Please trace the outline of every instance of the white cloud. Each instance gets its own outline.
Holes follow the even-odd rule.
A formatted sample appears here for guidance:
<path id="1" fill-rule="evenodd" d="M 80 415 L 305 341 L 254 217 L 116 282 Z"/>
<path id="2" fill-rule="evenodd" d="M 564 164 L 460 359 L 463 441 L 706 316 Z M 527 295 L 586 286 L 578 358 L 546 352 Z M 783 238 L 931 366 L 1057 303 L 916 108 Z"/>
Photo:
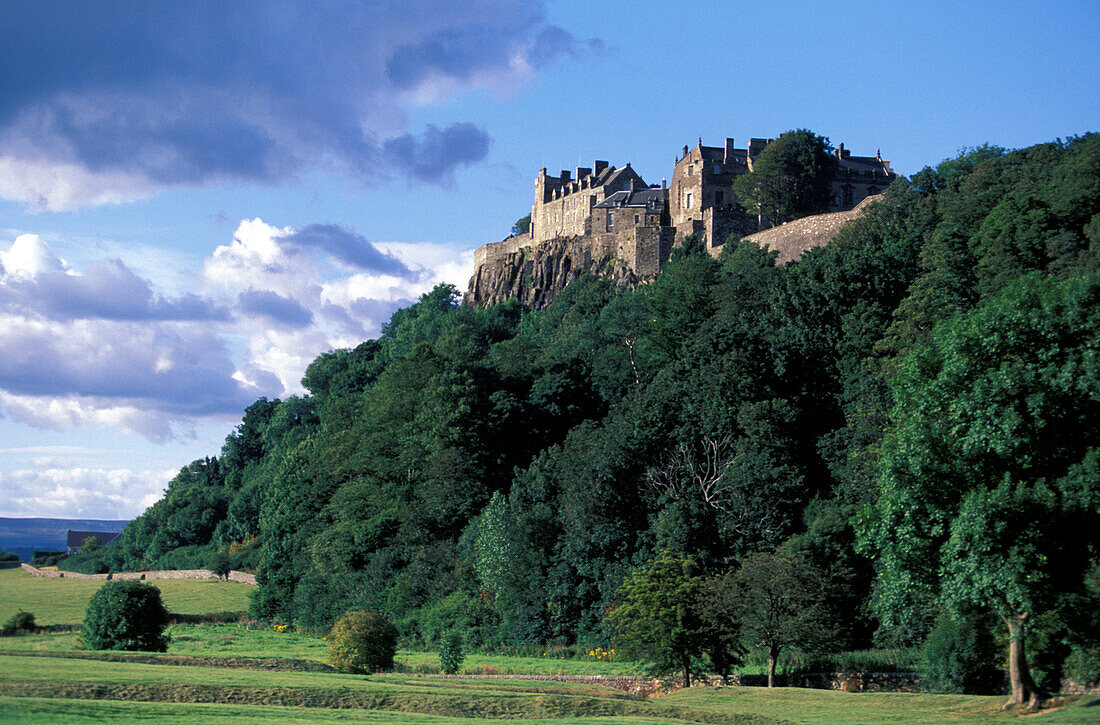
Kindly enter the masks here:
<path id="1" fill-rule="evenodd" d="M 176 472 L 171 470 L 143 470 L 88 468 L 43 468 L 0 471 L 0 488 L 5 492 L 0 501 L 0 517 L 48 516 L 70 518 L 121 519 L 134 518 L 159 499 Z"/>
<path id="2" fill-rule="evenodd" d="M 52 253 L 48 246 L 39 236 L 32 234 L 24 234 L 17 237 L 13 242 L 9 251 L 0 253 L 0 259 L 3 274 L 21 277 L 27 277 L 50 271 L 64 271 L 66 267 L 65 262 Z M 2 170 L 0 170 L 0 177 L 4 176 Z"/>

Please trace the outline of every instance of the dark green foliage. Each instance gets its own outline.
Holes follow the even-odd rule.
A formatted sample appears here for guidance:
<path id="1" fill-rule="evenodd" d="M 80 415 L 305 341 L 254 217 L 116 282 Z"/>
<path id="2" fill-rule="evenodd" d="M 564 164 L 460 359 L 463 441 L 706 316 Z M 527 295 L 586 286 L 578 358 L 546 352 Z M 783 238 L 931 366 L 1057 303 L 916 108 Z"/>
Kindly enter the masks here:
<path id="1" fill-rule="evenodd" d="M 375 611 L 353 611 L 342 616 L 332 628 L 328 636 L 330 662 L 337 668 L 351 673 L 366 674 L 394 669 L 393 659 L 396 652 L 398 632 L 392 623 L 383 615 Z"/>
<path id="2" fill-rule="evenodd" d="M 443 284 L 394 314 L 378 339 L 318 356 L 303 375 L 306 396 L 251 405 L 217 457 L 181 469 L 166 495 L 111 544 L 73 566 L 203 568 L 220 552 L 258 575 L 252 614 L 304 626 L 327 627 L 348 610 L 384 611 L 410 646 L 435 647 L 453 632 L 470 648 L 609 642 L 612 632 L 604 616 L 622 603 L 622 582 L 667 550 L 692 559 L 704 594 L 697 616 L 706 627 L 741 627 L 732 572 L 755 555 L 777 555 L 791 569 L 813 571 L 812 610 L 831 626 L 803 629 L 794 648 L 868 647 L 873 630 L 884 644 L 924 643 L 941 609 L 963 612 L 1024 600 L 1036 606 L 1025 632 L 1040 679 L 1057 680 L 1067 656 L 1085 668 L 1100 638 L 1100 624 L 1079 613 L 1100 611 L 1082 568 L 1093 548 L 1079 536 L 1094 500 L 1095 463 L 1083 448 L 1097 438 L 1090 287 L 1100 251 L 1100 136 L 1092 135 L 1017 151 L 981 146 L 896 183 L 830 243 L 778 268 L 775 253 L 731 238 L 716 261 L 692 238 L 680 245 L 657 280 L 630 290 L 594 276 L 579 277 L 544 310 L 526 312 L 514 301 L 485 310 L 459 306 L 457 289 Z M 699 648 L 690 665 L 720 671 L 736 660 L 738 648 Z M 821 153 L 825 143 L 789 134 L 767 148 L 776 154 L 798 137 Z M 1011 567 L 1035 561 L 1034 579 L 1015 580 Z"/>
<path id="3" fill-rule="evenodd" d="M 697 574 L 696 565 L 689 557 L 664 550 L 648 567 L 637 570 L 627 577 L 619 592 L 623 601 L 606 615 L 614 630 L 618 651 L 627 657 L 649 662 L 654 674 L 680 674 L 684 687 L 690 687 L 691 675 L 701 670 L 699 659 L 709 651 L 713 663 L 724 674 L 738 661 L 737 622 L 726 610 L 721 587 L 708 587 L 705 579 Z"/>
<path id="4" fill-rule="evenodd" d="M 159 588 L 138 581 L 108 581 L 94 593 L 89 601 L 82 627 L 81 640 L 87 648 L 95 650 L 111 650 L 166 651 L 169 638 L 164 632 L 169 620 L 169 614 L 162 603 Z"/>
<path id="5" fill-rule="evenodd" d="M 531 217 L 529 214 L 517 220 L 513 225 L 509 233 L 513 236 L 521 235 L 529 233 L 531 222 Z"/>
<path id="6" fill-rule="evenodd" d="M 749 213 L 763 216 L 776 225 L 804 216 L 826 210 L 831 199 L 831 182 L 835 175 L 838 161 L 831 151 L 828 139 L 803 129 L 786 132 L 768 144 L 754 161 L 752 173 L 739 175 L 734 181 L 733 190 Z"/>
<path id="7" fill-rule="evenodd" d="M 465 657 L 463 650 L 463 638 L 461 634 L 456 632 L 448 635 L 443 638 L 439 646 L 439 655 L 442 672 L 445 674 L 457 674 Z"/>
<path id="8" fill-rule="evenodd" d="M 999 653 L 992 632 L 995 622 L 976 613 L 965 615 L 953 615 L 944 611 L 939 617 L 921 650 L 920 670 L 923 688 L 935 693 L 974 694 L 998 694 L 1004 691 L 1004 673 L 999 668 Z"/>
<path id="9" fill-rule="evenodd" d="M 0 630 L 0 636 L 10 636 L 20 634 L 33 633 L 37 628 L 34 614 L 20 610 L 17 613 L 13 614 Z"/>
<path id="10" fill-rule="evenodd" d="M 774 686 L 776 666 L 780 654 L 786 647 L 796 647 L 808 652 L 819 652 L 834 648 L 837 637 L 835 618 L 830 610 L 828 598 L 822 596 L 826 588 L 821 573 L 809 563 L 789 555 L 769 553 L 754 553 L 745 558 L 733 579 L 737 589 L 742 624 L 747 642 L 766 650 L 768 658 L 768 687 Z"/>
<path id="11" fill-rule="evenodd" d="M 0 550 L 0 561 L 19 561 L 19 556 L 14 552 L 4 550 Z"/>

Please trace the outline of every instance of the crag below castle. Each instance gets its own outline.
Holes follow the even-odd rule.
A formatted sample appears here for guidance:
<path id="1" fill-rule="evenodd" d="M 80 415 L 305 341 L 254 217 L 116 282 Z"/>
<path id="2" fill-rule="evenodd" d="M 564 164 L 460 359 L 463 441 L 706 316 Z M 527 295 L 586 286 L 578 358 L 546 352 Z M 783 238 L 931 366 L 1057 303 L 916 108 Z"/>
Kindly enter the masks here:
<path id="1" fill-rule="evenodd" d="M 733 139 L 727 138 L 723 147 L 684 147 L 675 164 L 671 184 L 648 185 L 629 163 L 621 169 L 602 161 L 551 177 L 544 168 L 539 170 L 528 232 L 480 247 L 475 254 L 475 270 L 463 302 L 482 307 L 514 298 L 530 308 L 544 308 L 569 282 L 586 273 L 602 275 L 631 286 L 654 279 L 668 260 L 673 247 L 692 233 L 702 239 L 708 252 L 717 257 L 726 239 L 749 236 L 760 229 L 759 220 L 746 215 L 731 188 L 736 176 L 751 172 L 755 160 L 771 140 L 751 139 L 746 149 L 735 149 Z M 863 201 L 883 191 L 896 177 L 887 159 L 851 156 L 842 143 L 837 150 L 837 171 L 832 183 L 831 213 L 764 231 L 756 242 L 780 250 L 779 263 L 795 260 L 808 248 L 827 243 Z"/>

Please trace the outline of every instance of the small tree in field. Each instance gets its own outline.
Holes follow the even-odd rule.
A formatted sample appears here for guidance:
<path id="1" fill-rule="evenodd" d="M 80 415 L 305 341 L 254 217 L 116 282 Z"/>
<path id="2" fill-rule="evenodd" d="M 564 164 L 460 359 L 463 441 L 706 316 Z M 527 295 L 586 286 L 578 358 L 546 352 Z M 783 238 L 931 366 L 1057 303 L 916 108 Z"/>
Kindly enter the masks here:
<path id="1" fill-rule="evenodd" d="M 441 668 L 444 674 L 456 674 L 465 658 L 463 650 L 463 639 L 461 634 L 456 632 L 450 634 L 443 638 L 439 648 L 439 653 Z"/>
<path id="2" fill-rule="evenodd" d="M 782 650 L 790 645 L 811 646 L 829 640 L 831 628 L 821 600 L 824 595 L 822 581 L 816 570 L 792 556 L 769 553 L 754 553 L 745 558 L 736 576 L 741 601 L 742 621 L 747 636 L 756 644 L 765 648 L 768 654 L 768 687 L 774 687 L 777 660 Z"/>
<path id="3" fill-rule="evenodd" d="M 81 638 L 86 647 L 95 650 L 115 650 L 166 651 L 169 639 L 164 632 L 170 617 L 162 602 L 159 588 L 137 581 L 109 581 L 92 595 L 87 608 L 83 624 Z"/>
<path id="4" fill-rule="evenodd" d="M 353 611 L 346 614 L 334 625 L 329 635 L 329 656 L 333 666 L 348 672 L 362 674 L 393 669 L 398 636 L 395 626 L 381 613 L 373 611 Z"/>
<path id="5" fill-rule="evenodd" d="M 696 574 L 694 560 L 684 555 L 665 551 L 645 569 L 641 569 L 630 575 L 619 590 L 624 601 L 608 613 L 608 619 L 616 631 L 619 650 L 627 656 L 650 662 L 654 673 L 681 672 L 684 687 L 689 687 L 692 672 L 701 656 L 707 654 L 714 665 L 725 673 L 738 656 L 735 639 L 728 631 L 734 623 L 723 621 L 713 625 L 709 622 L 707 602 L 708 590 L 706 579 Z"/>

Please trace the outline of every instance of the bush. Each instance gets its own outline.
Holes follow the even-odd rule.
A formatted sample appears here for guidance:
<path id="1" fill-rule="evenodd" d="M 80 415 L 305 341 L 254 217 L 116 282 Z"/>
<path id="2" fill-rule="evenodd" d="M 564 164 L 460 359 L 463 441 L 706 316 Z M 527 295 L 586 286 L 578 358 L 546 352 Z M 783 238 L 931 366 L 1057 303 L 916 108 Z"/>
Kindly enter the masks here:
<path id="1" fill-rule="evenodd" d="M 328 636 L 330 662 L 338 669 L 353 673 L 368 673 L 393 669 L 398 635 L 396 628 L 384 615 L 373 611 L 355 611 L 347 613 L 336 622 Z"/>
<path id="2" fill-rule="evenodd" d="M 17 553 L 11 551 L 5 550 L 0 550 L 0 561 L 19 561 L 19 557 Z"/>
<path id="3" fill-rule="evenodd" d="M 996 694 L 1003 691 L 1003 676 L 993 663 L 997 661 L 997 648 L 989 629 L 978 617 L 961 617 L 957 619 L 945 613 L 941 614 L 921 651 L 921 672 L 923 685 L 930 691 L 935 693 L 974 694 Z"/>
<path id="4" fill-rule="evenodd" d="M 439 655 L 442 672 L 445 674 L 456 674 L 459 670 L 465 657 L 463 650 L 463 639 L 461 634 L 457 633 L 452 633 L 443 638 L 439 648 Z"/>
<path id="5" fill-rule="evenodd" d="M 13 635 L 33 632 L 37 629 L 34 614 L 20 610 L 16 614 L 12 615 L 0 631 L 3 636 L 9 636 Z"/>
<path id="6" fill-rule="evenodd" d="M 89 602 L 83 623 L 81 639 L 87 648 L 95 650 L 115 650 L 166 651 L 169 639 L 164 632 L 170 617 L 161 600 L 160 590 L 154 586 L 133 580 L 108 582 L 93 594 Z"/>

